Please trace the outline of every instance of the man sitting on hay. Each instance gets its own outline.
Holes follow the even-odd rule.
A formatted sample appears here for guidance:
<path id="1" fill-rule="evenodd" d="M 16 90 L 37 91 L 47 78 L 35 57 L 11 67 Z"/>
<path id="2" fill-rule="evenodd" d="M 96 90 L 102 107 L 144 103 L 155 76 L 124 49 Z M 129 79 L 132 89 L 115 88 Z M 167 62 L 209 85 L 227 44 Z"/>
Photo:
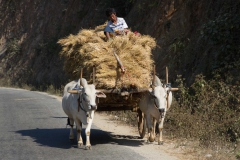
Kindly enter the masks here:
<path id="1" fill-rule="evenodd" d="M 117 17 L 116 12 L 114 8 L 108 8 L 105 12 L 106 15 L 109 20 L 106 27 L 105 26 L 104 33 L 107 39 L 107 41 L 111 41 L 113 36 L 120 35 L 125 35 L 127 34 L 129 30 L 128 31 L 128 26 L 124 19 L 125 18 Z M 134 32 L 134 34 L 140 36 L 140 33 L 136 32 Z"/>

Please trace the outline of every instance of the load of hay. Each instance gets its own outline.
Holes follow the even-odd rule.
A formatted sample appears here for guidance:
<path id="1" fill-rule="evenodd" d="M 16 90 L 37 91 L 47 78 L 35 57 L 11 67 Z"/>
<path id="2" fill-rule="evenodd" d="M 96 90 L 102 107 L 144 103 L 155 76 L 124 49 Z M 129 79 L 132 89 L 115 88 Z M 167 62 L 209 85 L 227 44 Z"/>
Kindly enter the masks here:
<path id="1" fill-rule="evenodd" d="M 147 88 L 151 82 L 152 77 L 151 72 L 152 74 L 153 61 L 151 51 L 156 45 L 155 41 L 152 37 L 145 35 L 137 36 L 133 33 L 129 31 L 127 35 L 121 36 L 115 36 L 112 41 L 106 42 L 105 37 L 103 29 L 106 25 L 102 25 L 91 30 L 83 29 L 76 35 L 72 35 L 72 34 L 65 38 L 59 40 L 58 43 L 62 45 L 62 50 L 60 54 L 65 57 L 65 62 L 64 67 L 67 73 L 74 76 L 74 78 L 79 77 L 79 69 L 84 67 L 84 76 L 87 80 L 92 81 L 91 76 L 93 65 L 96 69 L 96 83 L 95 81 L 96 88 L 108 89 L 111 88 L 131 87 L 133 86 L 137 88 Z M 115 52 L 117 54 L 123 65 L 127 69 L 123 74 L 119 67 L 116 59 L 113 53 Z M 87 74 L 90 77 L 86 77 Z"/>

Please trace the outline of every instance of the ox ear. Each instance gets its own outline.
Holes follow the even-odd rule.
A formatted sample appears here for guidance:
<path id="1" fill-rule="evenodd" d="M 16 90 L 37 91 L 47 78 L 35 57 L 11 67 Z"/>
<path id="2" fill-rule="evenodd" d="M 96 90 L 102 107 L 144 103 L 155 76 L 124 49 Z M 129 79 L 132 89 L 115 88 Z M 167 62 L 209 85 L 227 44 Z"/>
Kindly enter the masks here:
<path id="1" fill-rule="evenodd" d="M 96 92 L 96 97 L 101 98 L 106 98 L 106 96 L 103 92 L 99 91 Z"/>

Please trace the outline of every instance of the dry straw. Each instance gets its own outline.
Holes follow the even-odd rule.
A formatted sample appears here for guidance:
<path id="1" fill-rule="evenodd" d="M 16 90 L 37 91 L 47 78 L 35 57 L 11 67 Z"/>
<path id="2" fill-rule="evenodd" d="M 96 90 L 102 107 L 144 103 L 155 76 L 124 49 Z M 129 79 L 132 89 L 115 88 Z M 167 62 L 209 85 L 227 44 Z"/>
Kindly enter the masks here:
<path id="1" fill-rule="evenodd" d="M 105 40 L 105 36 L 103 30 L 106 24 L 98 26 L 93 30 L 89 30 L 85 29 L 81 30 L 77 35 L 72 35 L 72 34 L 65 38 L 59 40 L 58 43 L 62 46 L 62 50 L 60 54 L 65 58 L 65 63 L 64 67 L 67 73 L 71 75 L 76 79 L 79 75 L 79 69 L 84 68 L 85 72 L 90 78 L 89 82 L 92 82 L 91 74 L 93 66 L 97 67 L 96 68 L 96 88 L 100 88 L 104 89 L 113 88 L 131 87 L 133 86 L 139 88 L 147 88 L 151 82 L 153 61 L 151 51 L 156 45 L 155 39 L 151 37 L 146 35 L 137 36 L 133 33 L 129 31 L 127 35 L 121 36 L 117 36 L 113 38 L 113 41 L 107 42 Z M 116 59 L 113 53 L 114 51 L 118 56 L 126 69 L 126 73 L 122 73 L 119 67 Z"/>

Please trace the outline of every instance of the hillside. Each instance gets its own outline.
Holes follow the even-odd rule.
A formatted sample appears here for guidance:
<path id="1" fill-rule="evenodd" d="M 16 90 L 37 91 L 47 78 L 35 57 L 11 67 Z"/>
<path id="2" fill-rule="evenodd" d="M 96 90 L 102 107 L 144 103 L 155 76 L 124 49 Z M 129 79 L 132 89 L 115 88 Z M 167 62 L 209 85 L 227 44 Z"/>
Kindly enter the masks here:
<path id="1" fill-rule="evenodd" d="M 123 1 L 119 0 L 111 4 L 119 11 L 118 15 L 124 17 L 132 30 L 136 30 L 143 34 L 150 35 L 155 38 L 158 44 L 158 48 L 154 52 L 154 57 L 157 67 L 157 71 L 163 79 L 163 71 L 165 66 L 169 66 L 171 80 L 175 80 L 177 75 L 183 75 L 189 83 L 193 82 L 195 75 L 202 73 L 211 78 L 211 72 L 218 68 L 224 67 L 227 65 L 233 65 L 239 58 L 237 51 L 239 54 L 239 25 L 239 12 L 237 8 L 239 5 L 239 1 L 218 1 L 209 3 L 205 0 L 201 0 L 196 3 L 190 0 L 183 1 L 179 0 L 165 0 L 161 1 L 155 0 L 149 2 L 145 0 Z M 66 75 L 62 69 L 62 60 L 59 56 L 60 46 L 56 44 L 57 40 L 71 34 L 75 34 L 82 28 L 93 28 L 97 25 L 103 24 L 106 20 L 104 9 L 110 6 L 110 1 L 87 1 L 63 0 L 59 2 L 39 1 L 30 1 L 2 0 L 0 9 L 1 29 L 0 38 L 1 36 L 0 56 L 1 62 L 0 78 L 11 84 L 21 85 L 23 83 L 39 87 L 52 84 L 55 86 L 59 86 L 65 82 L 69 75 Z M 232 73 L 237 72 L 232 69 Z"/>

